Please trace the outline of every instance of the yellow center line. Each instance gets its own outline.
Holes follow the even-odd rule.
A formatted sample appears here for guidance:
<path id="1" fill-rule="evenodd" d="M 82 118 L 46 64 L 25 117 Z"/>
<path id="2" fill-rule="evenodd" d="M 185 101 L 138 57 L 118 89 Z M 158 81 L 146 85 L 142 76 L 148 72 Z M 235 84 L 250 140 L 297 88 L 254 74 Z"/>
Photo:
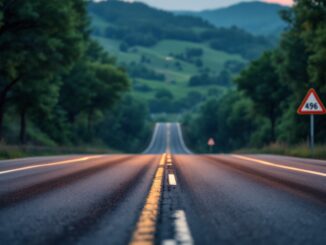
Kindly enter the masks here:
<path id="1" fill-rule="evenodd" d="M 290 170 L 292 171 L 304 173 L 311 174 L 319 176 L 326 177 L 326 173 L 315 171 L 304 169 L 293 167 L 286 166 L 273 163 L 266 161 L 256 159 L 248 157 L 246 157 L 238 155 L 231 155 L 234 157 L 239 159 L 246 160 L 258 163 L 264 165 L 278 168 L 283 169 Z"/>
<path id="2" fill-rule="evenodd" d="M 162 193 L 163 180 L 164 172 L 164 167 L 166 159 L 166 154 L 163 154 L 160 161 L 159 166 L 157 170 L 148 195 L 143 209 L 137 223 L 131 240 L 130 245 L 150 245 L 154 244 L 155 235 L 156 229 L 156 225 L 159 212 L 159 204 Z"/>
<path id="3" fill-rule="evenodd" d="M 62 165 L 67 164 L 85 161 L 102 157 L 103 156 L 94 156 L 90 157 L 86 157 L 75 159 L 62 161 L 49 163 L 44 164 L 40 164 L 29 166 L 13 169 L 10 170 L 0 171 L 0 175 L 17 172 L 33 169 L 45 167 Z"/>

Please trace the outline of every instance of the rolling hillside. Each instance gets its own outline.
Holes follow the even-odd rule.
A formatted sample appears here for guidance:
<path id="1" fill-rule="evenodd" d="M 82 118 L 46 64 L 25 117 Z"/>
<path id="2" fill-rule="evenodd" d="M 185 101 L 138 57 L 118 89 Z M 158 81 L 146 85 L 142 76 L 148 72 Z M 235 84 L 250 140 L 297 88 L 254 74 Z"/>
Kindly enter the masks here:
<path id="1" fill-rule="evenodd" d="M 90 3 L 89 8 L 89 13 L 92 19 L 93 29 L 93 36 L 128 72 L 133 81 L 133 93 L 138 97 L 147 101 L 152 105 L 159 105 L 150 107 L 152 113 L 166 112 L 175 113 L 190 109 L 209 96 L 217 96 L 232 85 L 230 80 L 245 66 L 248 61 L 257 57 L 265 50 L 273 46 L 268 40 L 262 37 L 256 37 L 238 28 L 217 28 L 198 17 L 176 15 L 172 13 L 155 9 L 141 3 L 128 3 L 120 1 L 110 0 L 106 2 Z M 170 101 L 163 103 L 159 93 L 168 90 Z"/>

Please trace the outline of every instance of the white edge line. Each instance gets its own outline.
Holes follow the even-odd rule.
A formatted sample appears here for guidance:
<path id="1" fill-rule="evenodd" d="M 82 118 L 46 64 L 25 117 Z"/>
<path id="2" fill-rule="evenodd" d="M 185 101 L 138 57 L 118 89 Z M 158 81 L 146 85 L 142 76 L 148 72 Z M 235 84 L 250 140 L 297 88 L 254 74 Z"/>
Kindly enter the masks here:
<path id="1" fill-rule="evenodd" d="M 249 157 L 246 157 L 238 155 L 230 155 L 236 158 L 244 160 L 251 161 L 264 165 L 273 167 L 277 168 L 284 169 L 297 172 L 306 173 L 314 175 L 323 176 L 321 177 L 326 177 L 326 173 L 319 172 L 310 170 L 293 167 L 290 167 L 277 164 L 270 162 L 257 159 Z"/>
<path id="2" fill-rule="evenodd" d="M 0 171 L 0 175 L 8 174 L 9 173 L 18 172 L 26 170 L 34 169 L 39 168 L 52 166 L 61 165 L 72 163 L 85 161 L 102 157 L 103 156 L 94 156 L 90 157 L 86 157 L 75 159 L 63 161 L 55 162 L 50 163 L 40 164 L 29 166 L 18 168 L 2 171 Z"/>
<path id="3" fill-rule="evenodd" d="M 160 127 L 160 123 L 156 123 L 154 130 L 154 132 L 151 139 L 149 146 L 147 147 L 143 153 L 143 154 L 147 154 L 154 144 L 156 136 L 157 136 L 159 125 Z"/>
<path id="4" fill-rule="evenodd" d="M 183 137 L 182 130 L 180 124 L 181 123 L 177 123 L 178 133 L 181 143 L 181 144 L 185 151 L 189 154 L 194 154 L 186 147 Z"/>

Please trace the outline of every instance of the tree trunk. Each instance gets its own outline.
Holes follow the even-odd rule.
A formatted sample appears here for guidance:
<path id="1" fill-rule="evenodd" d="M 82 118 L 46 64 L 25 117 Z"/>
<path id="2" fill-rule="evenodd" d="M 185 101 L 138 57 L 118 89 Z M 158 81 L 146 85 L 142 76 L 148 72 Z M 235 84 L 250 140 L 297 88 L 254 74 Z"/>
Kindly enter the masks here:
<path id="1" fill-rule="evenodd" d="M 271 139 L 271 142 L 274 143 L 276 139 L 276 132 L 275 134 L 276 126 L 276 120 L 275 111 L 273 110 L 271 110 L 270 115 L 271 131 L 271 136 L 270 134 Z"/>
<path id="2" fill-rule="evenodd" d="M 3 123 L 4 119 L 5 105 L 4 101 L 0 98 L 0 141 L 4 140 L 3 139 Z"/>
<path id="3" fill-rule="evenodd" d="M 0 141 L 4 140 L 3 139 L 3 125 L 5 110 L 5 106 L 7 99 L 8 94 L 10 90 L 11 90 L 14 85 L 20 81 L 21 77 L 19 76 L 4 87 L 4 88 L 0 93 Z"/>
<path id="4" fill-rule="evenodd" d="M 274 117 L 271 121 L 271 139 L 272 143 L 274 143 L 276 139 L 275 132 L 275 125 L 276 127 L 275 122 L 276 124 L 275 119 Z"/>
<path id="5" fill-rule="evenodd" d="M 91 109 L 88 113 L 87 128 L 88 139 L 91 140 L 92 140 L 92 136 L 93 136 L 92 132 L 93 116 L 93 112 Z"/>
<path id="6" fill-rule="evenodd" d="M 20 142 L 21 144 L 25 144 L 26 142 L 26 132 L 27 124 L 26 120 L 27 112 L 26 108 L 22 108 L 24 109 L 20 110 L 20 135 L 19 139 L 20 137 Z"/>

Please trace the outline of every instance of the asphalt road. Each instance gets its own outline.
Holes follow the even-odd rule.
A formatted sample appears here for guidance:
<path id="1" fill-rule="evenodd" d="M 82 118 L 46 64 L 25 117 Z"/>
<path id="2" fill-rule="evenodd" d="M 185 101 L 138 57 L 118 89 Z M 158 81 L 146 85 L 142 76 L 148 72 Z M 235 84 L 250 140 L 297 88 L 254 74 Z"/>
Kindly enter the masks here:
<path id="1" fill-rule="evenodd" d="M 155 129 L 151 143 L 142 155 L 78 155 L 19 159 L 0 162 L 0 244 L 172 244 L 326 244 L 326 162 L 324 161 L 265 155 L 194 155 L 186 148 L 179 124 L 158 124 Z"/>

